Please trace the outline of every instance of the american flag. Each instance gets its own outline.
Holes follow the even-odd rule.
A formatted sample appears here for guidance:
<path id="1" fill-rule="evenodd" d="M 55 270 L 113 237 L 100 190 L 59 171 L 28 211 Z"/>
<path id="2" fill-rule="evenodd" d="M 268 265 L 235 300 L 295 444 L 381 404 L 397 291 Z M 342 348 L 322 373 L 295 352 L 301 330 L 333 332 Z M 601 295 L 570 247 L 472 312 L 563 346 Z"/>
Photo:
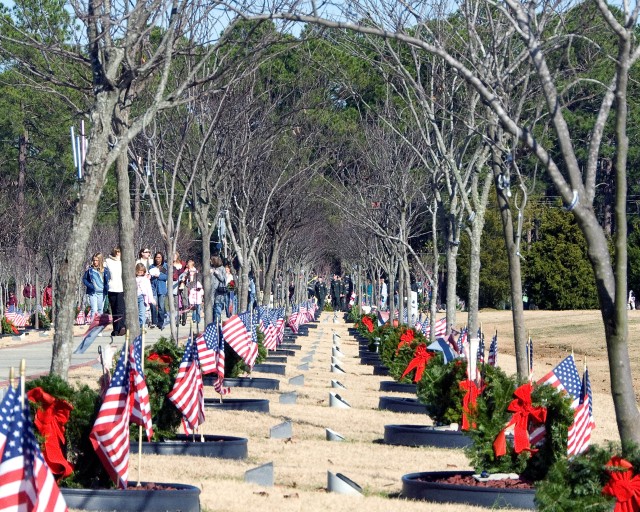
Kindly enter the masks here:
<path id="1" fill-rule="evenodd" d="M 114 481 L 122 488 L 126 488 L 128 479 L 129 445 L 129 427 L 132 403 L 129 399 L 129 360 L 123 348 L 109 387 L 105 395 L 90 435 L 91 442 L 103 465 Z"/>
<path id="2" fill-rule="evenodd" d="M 434 325 L 435 331 L 435 336 L 436 338 L 444 336 L 446 333 L 446 327 L 447 329 L 446 321 L 446 317 L 436 321 Z"/>
<path id="3" fill-rule="evenodd" d="M 477 358 L 478 364 L 484 364 L 485 360 L 485 348 L 484 335 L 480 333 L 479 334 L 479 342 L 477 354 Z"/>
<path id="4" fill-rule="evenodd" d="M 564 391 L 568 393 L 573 400 L 571 406 L 574 410 L 580 403 L 582 383 L 575 362 L 573 355 L 569 355 L 554 368 L 537 382 L 540 385 L 548 384 L 555 388 L 560 392 Z M 534 446 L 542 442 L 545 437 L 545 430 L 544 426 L 540 426 L 530 434 L 530 443 Z"/>
<path id="5" fill-rule="evenodd" d="M 258 356 L 258 345 L 257 330 L 257 326 L 252 320 L 252 314 L 249 310 L 245 312 L 238 315 L 244 326 L 249 336 L 250 342 L 250 357 L 251 361 L 250 366 L 253 367 Z"/>
<path id="6" fill-rule="evenodd" d="M 288 324 L 292 331 L 297 334 L 300 323 L 300 318 L 299 307 L 296 305 L 292 306 L 292 311 L 290 317 L 289 315 Z"/>
<path id="7" fill-rule="evenodd" d="M 424 336 L 429 337 L 429 319 L 427 316 L 422 324 L 421 331 Z"/>
<path id="8" fill-rule="evenodd" d="M 526 352 L 528 363 L 529 378 L 531 382 L 533 379 L 533 341 L 531 337 L 530 338 L 529 336 L 528 341 L 526 344 Z"/>
<path id="9" fill-rule="evenodd" d="M 592 394 L 588 370 L 585 369 L 582 382 L 580 404 L 576 407 L 574 415 L 574 421 L 568 431 L 567 456 L 574 456 L 583 452 L 588 448 L 592 431 L 595 425 L 592 413 Z"/>
<path id="10" fill-rule="evenodd" d="M 459 354 L 463 354 L 464 352 L 464 348 L 466 341 L 467 343 L 468 335 L 468 331 L 465 327 L 460 334 L 457 341 L 457 349 Z"/>
<path id="11" fill-rule="evenodd" d="M 224 340 L 219 332 L 219 328 L 216 323 L 212 323 L 206 326 L 204 333 L 199 336 L 196 341 L 199 362 L 201 366 L 202 374 L 206 374 L 216 372 L 218 377 L 214 384 L 214 388 L 219 394 L 224 395 L 229 393 L 230 389 L 223 386 L 225 366 Z"/>
<path id="12" fill-rule="evenodd" d="M 273 309 L 272 318 L 272 324 L 275 319 L 276 344 L 281 344 L 284 338 L 285 322 L 285 311 L 283 307 Z"/>
<path id="13" fill-rule="evenodd" d="M 196 430 L 205 420 L 204 411 L 204 394 L 203 383 L 197 357 L 197 350 L 191 336 L 187 342 L 183 356 L 172 391 L 167 396 L 168 398 L 183 415 L 183 425 L 187 433 L 191 433 Z"/>
<path id="14" fill-rule="evenodd" d="M 264 341 L 265 348 L 269 350 L 275 350 L 277 346 L 277 340 L 278 338 L 275 326 L 272 323 L 272 316 L 267 307 L 260 307 L 259 310 L 259 325 L 261 330 L 265 336 Z"/>
<path id="15" fill-rule="evenodd" d="M 30 417 L 29 406 L 21 403 L 21 391 L 10 388 L 0 406 L 0 509 L 4 511 L 28 511 L 59 512 L 67 511 L 67 506 L 63 497 L 49 468 L 46 464 L 37 442 Z"/>
<path id="16" fill-rule="evenodd" d="M 244 324 L 238 315 L 234 315 L 224 322 L 221 329 L 224 340 L 243 360 L 248 366 L 253 367 L 258 353 L 257 346 L 251 342 L 251 337 Z"/>
<path id="17" fill-rule="evenodd" d="M 573 355 L 569 355 L 547 374 L 538 381 L 539 385 L 548 384 L 558 389 L 558 391 L 565 391 L 570 394 L 573 400 L 572 405 L 573 409 L 580 403 L 582 383 L 575 362 Z"/>
<path id="18" fill-rule="evenodd" d="M 142 339 L 140 335 L 134 339 L 130 349 L 129 360 L 130 366 L 131 378 L 133 385 L 131 392 L 133 396 L 133 401 L 131 421 L 145 428 L 146 434 L 149 441 L 153 436 L 153 431 L 149 394 L 142 368 Z"/>
<path id="19" fill-rule="evenodd" d="M 489 349 L 488 358 L 487 360 L 488 364 L 495 367 L 497 363 L 497 342 L 498 344 L 497 332 L 492 338 L 492 340 Z"/>
<path id="20" fill-rule="evenodd" d="M 27 325 L 29 319 L 28 315 L 16 311 L 10 312 L 6 311 L 5 314 L 5 318 L 12 323 L 15 327 L 19 328 L 24 327 Z"/>

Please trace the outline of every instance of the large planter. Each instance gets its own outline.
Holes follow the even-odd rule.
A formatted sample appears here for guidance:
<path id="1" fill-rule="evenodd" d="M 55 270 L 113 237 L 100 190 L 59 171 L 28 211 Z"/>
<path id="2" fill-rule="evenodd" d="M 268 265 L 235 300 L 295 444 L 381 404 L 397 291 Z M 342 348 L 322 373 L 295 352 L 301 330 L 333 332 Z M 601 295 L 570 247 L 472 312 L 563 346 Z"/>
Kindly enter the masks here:
<path id="1" fill-rule="evenodd" d="M 239 378 L 224 378 L 224 386 L 229 387 L 251 388 L 267 390 L 279 390 L 279 385 L 280 381 L 277 379 L 262 378 L 243 377 Z"/>
<path id="2" fill-rule="evenodd" d="M 237 387 L 252 388 L 268 390 L 279 390 L 279 380 L 275 379 L 263 378 L 240 377 L 238 378 L 224 378 L 224 386 L 229 387 Z M 213 385 L 217 377 L 206 375 L 202 377 L 204 385 Z"/>
<path id="3" fill-rule="evenodd" d="M 283 343 L 279 345 L 277 350 L 276 353 L 281 350 L 288 350 L 293 351 L 302 349 L 302 346 L 298 344 L 290 343 L 283 342 Z"/>
<path id="4" fill-rule="evenodd" d="M 142 454 L 169 455 L 179 455 L 209 457 L 228 459 L 243 459 L 247 457 L 247 439 L 239 437 L 212 435 L 204 435 L 204 442 L 200 442 L 201 436 L 197 434 L 195 436 L 185 435 L 179 435 L 172 439 L 159 442 L 142 442 Z M 132 441 L 130 447 L 131 453 L 138 453 L 138 449 L 139 445 L 138 441 Z"/>
<path id="5" fill-rule="evenodd" d="M 252 372 L 261 373 L 271 373 L 281 375 L 285 375 L 286 371 L 286 366 L 282 364 L 264 363 L 260 363 L 262 364 L 257 364 L 253 366 Z"/>
<path id="6" fill-rule="evenodd" d="M 287 356 L 273 355 L 266 357 L 264 362 L 267 363 L 287 363 Z"/>
<path id="7" fill-rule="evenodd" d="M 402 383 L 395 381 L 381 381 L 380 384 L 379 390 L 386 392 L 396 392 L 409 393 L 416 394 L 416 385 L 411 383 Z"/>
<path id="8" fill-rule="evenodd" d="M 205 400 L 205 408 L 224 410 L 239 410 L 243 411 L 267 413 L 269 412 L 269 401 L 265 399 L 253 399 L 231 398 L 224 398 L 221 402 L 218 398 L 206 399 Z"/>
<path id="9" fill-rule="evenodd" d="M 160 487 L 156 489 L 136 489 L 136 482 L 129 482 L 130 489 L 125 490 L 119 489 L 78 489 L 62 488 L 61 492 L 69 509 L 96 511 L 141 512 L 153 511 L 162 512 L 200 512 L 200 505 L 199 501 L 200 489 L 194 486 L 181 484 L 150 484 Z M 148 485 L 144 481 L 142 485 Z"/>
<path id="10" fill-rule="evenodd" d="M 388 410 L 394 412 L 421 414 L 427 414 L 427 410 L 426 405 L 422 403 L 416 398 L 404 398 L 384 396 L 379 398 L 379 403 L 378 408 L 381 410 Z"/>
<path id="11" fill-rule="evenodd" d="M 473 475 L 473 471 L 443 471 L 441 472 L 428 472 L 407 474 L 402 477 L 402 490 L 401 494 L 403 498 L 428 501 L 438 503 L 457 503 L 481 506 L 491 508 L 506 508 L 535 509 L 534 501 L 535 489 L 506 488 L 502 487 L 485 487 L 438 482 L 437 480 L 459 475 L 464 477 Z"/>
<path id="12" fill-rule="evenodd" d="M 427 446 L 443 448 L 464 448 L 472 443 L 472 439 L 464 433 L 460 431 L 439 429 L 432 426 L 418 425 L 385 425 L 384 438 L 384 443 L 389 445 L 412 446 Z"/>
<path id="13" fill-rule="evenodd" d="M 373 368 L 373 375 L 382 376 L 390 376 L 389 369 L 381 363 L 380 364 L 374 365 Z"/>
<path id="14" fill-rule="evenodd" d="M 378 366 L 382 365 L 382 361 L 379 355 L 377 354 L 373 354 L 371 355 L 361 356 L 360 360 L 360 364 L 365 365 Z"/>
<path id="15" fill-rule="evenodd" d="M 282 355 L 283 356 L 295 356 L 296 354 L 295 350 L 291 349 L 279 348 L 274 351 L 270 353 L 278 356 Z"/>

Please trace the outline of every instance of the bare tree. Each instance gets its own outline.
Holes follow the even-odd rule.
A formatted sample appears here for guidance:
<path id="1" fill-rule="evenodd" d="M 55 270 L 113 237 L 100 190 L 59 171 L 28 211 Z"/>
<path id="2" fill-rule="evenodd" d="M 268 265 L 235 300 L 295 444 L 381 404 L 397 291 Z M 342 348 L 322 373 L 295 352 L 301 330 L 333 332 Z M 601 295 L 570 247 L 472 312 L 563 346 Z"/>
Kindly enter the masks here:
<path id="1" fill-rule="evenodd" d="M 439 57 L 469 83 L 480 95 L 482 100 L 494 113 L 503 129 L 521 142 L 542 164 L 568 209 L 574 216 L 587 242 L 589 258 L 594 272 L 605 330 L 613 399 L 620 438 L 624 442 L 640 443 L 640 430 L 636 429 L 640 417 L 633 388 L 628 348 L 626 297 L 627 287 L 627 220 L 626 215 L 628 139 L 627 132 L 627 94 L 630 68 L 640 58 L 640 50 L 634 36 L 640 6 L 635 3 L 623 3 L 615 13 L 603 0 L 596 0 L 600 30 L 609 32 L 614 43 L 614 53 L 608 56 L 614 64 L 607 78 L 596 82 L 599 87 L 599 106 L 590 135 L 588 157 L 581 166 L 565 114 L 563 91 L 574 86 L 574 81 L 556 80 L 555 65 L 564 65 L 562 59 L 553 60 L 558 32 L 566 31 L 565 16 L 574 7 L 570 2 L 544 6 L 531 1 L 506 0 L 502 3 L 479 1 L 476 5 L 488 16 L 499 17 L 512 27 L 527 51 L 526 56 L 541 87 L 541 96 L 559 152 L 557 159 L 546 142 L 537 138 L 525 119 L 516 118 L 505 103 L 496 69 L 475 69 L 458 49 L 449 47 L 429 30 L 429 21 L 438 13 L 440 18 L 454 6 L 421 5 L 421 13 L 412 7 L 374 3 L 370 5 L 349 3 L 349 12 L 344 12 L 338 20 L 323 19 L 315 12 L 289 11 L 246 14 L 256 19 L 279 17 L 395 39 Z M 605 124 L 610 119 L 615 125 L 616 235 L 613 259 L 609 252 L 605 233 L 595 214 L 594 205 L 596 174 Z M 358 6 L 366 13 L 367 23 L 356 23 L 349 21 Z M 415 25 L 424 26 L 427 30 L 415 35 Z M 371 20 L 371 12 L 378 16 L 380 20 Z"/>

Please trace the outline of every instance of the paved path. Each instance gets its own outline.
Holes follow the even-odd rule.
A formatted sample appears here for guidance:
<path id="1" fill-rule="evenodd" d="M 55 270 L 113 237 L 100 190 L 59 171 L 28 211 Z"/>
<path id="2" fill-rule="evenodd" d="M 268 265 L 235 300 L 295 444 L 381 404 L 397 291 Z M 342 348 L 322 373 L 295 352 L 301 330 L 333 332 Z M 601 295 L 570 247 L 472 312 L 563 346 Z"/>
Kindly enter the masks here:
<path id="1" fill-rule="evenodd" d="M 0 389 L 7 387 L 10 368 L 14 367 L 17 375 L 21 359 L 26 359 L 26 370 L 27 378 L 35 378 L 49 373 L 51 361 L 53 341 L 51 333 L 39 333 L 31 330 L 20 339 L 15 339 L 15 345 L 0 349 Z M 71 362 L 72 368 L 88 365 L 98 364 L 98 348 L 113 342 L 119 349 L 124 342 L 124 336 L 114 337 L 107 336 L 111 330 L 109 325 L 103 332 L 103 336 L 97 338 L 84 354 L 73 354 Z M 155 343 L 161 336 L 170 337 L 170 329 L 167 327 L 162 330 L 152 329 L 147 332 L 145 343 Z M 81 343 L 85 331 L 76 327 L 74 331 L 74 350 Z M 187 334 L 187 328 L 181 326 L 179 333 L 180 340 Z"/>

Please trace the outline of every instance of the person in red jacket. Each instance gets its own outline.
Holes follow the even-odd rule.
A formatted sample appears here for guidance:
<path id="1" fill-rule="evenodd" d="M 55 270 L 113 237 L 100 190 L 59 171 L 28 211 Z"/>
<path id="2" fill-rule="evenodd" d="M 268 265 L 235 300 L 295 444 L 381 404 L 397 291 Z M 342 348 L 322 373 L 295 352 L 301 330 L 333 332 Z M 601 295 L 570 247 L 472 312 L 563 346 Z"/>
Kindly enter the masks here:
<path id="1" fill-rule="evenodd" d="M 48 308 L 52 307 L 53 300 L 52 293 L 52 288 L 51 283 L 48 283 L 46 287 L 44 288 L 42 298 L 42 306 L 45 308 L 49 307 Z"/>

